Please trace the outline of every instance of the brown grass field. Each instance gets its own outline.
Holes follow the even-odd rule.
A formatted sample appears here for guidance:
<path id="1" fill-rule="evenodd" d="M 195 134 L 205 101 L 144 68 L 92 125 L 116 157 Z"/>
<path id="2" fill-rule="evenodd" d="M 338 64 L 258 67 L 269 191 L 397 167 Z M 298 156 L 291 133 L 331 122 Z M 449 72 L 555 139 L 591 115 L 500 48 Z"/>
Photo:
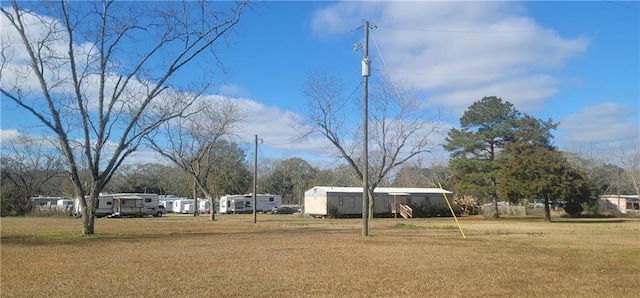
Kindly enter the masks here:
<path id="1" fill-rule="evenodd" d="M 212 223 L 207 216 L 198 217 L 174 215 L 160 218 L 96 219 L 96 236 L 80 237 L 81 220 L 73 218 L 2 218 L 0 222 L 1 275 L 0 297 L 143 297 L 152 296 L 175 297 L 502 297 L 638 297 L 640 290 L 640 219 L 557 219 L 552 223 L 544 223 L 542 219 L 525 217 L 490 220 L 474 217 L 459 219 L 466 235 L 464 240 L 452 218 L 422 219 L 374 219 L 370 221 L 370 237 L 361 237 L 361 219 L 313 219 L 290 215 L 258 215 L 258 224 L 253 224 L 251 215 L 221 215 Z"/>

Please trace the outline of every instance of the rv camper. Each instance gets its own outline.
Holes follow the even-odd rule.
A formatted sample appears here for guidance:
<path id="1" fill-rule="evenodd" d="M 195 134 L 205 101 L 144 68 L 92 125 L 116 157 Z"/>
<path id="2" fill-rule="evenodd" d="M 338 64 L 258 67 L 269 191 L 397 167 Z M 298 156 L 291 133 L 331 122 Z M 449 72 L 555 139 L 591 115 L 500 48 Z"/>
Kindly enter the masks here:
<path id="1" fill-rule="evenodd" d="M 236 213 L 249 213 L 253 211 L 252 203 L 253 199 L 252 194 L 246 194 L 242 195 L 227 195 L 220 198 L 219 209 L 219 213 L 225 214 Z M 275 208 L 281 207 L 282 201 L 281 196 L 269 194 L 257 194 L 256 199 L 257 202 L 256 207 L 256 212 L 268 212 Z"/>
<path id="2" fill-rule="evenodd" d="M 108 216 L 113 214 L 113 199 L 112 195 L 104 195 L 100 194 L 98 198 L 97 207 L 95 213 L 95 217 L 101 217 Z M 81 216 L 81 206 L 80 199 L 76 198 L 73 205 L 73 215 L 77 216 Z M 90 197 L 86 196 L 87 203 L 88 205 Z"/>
<path id="3" fill-rule="evenodd" d="M 137 193 L 124 193 L 120 194 L 112 194 L 113 204 L 113 212 L 112 217 L 133 216 L 139 216 L 152 215 L 158 217 L 164 213 L 159 207 L 159 197 L 157 194 Z"/>

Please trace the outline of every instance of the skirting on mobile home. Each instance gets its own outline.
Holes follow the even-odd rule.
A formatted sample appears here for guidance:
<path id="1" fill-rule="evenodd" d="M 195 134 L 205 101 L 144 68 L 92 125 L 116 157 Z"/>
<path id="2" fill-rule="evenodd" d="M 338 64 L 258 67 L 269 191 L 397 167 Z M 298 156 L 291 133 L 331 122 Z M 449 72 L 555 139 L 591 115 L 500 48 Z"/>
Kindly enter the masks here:
<path id="1" fill-rule="evenodd" d="M 362 214 L 362 187 L 337 187 L 317 186 L 310 189 L 305 192 L 305 214 L 315 217 L 324 217 L 328 215 L 329 206 L 335 207 L 339 215 L 353 216 Z M 450 199 L 452 192 L 435 188 L 397 188 L 381 187 L 374 190 L 374 214 L 390 214 L 395 211 L 398 204 L 411 205 L 419 205 L 425 202 L 446 204 L 443 193 L 445 193 Z"/>

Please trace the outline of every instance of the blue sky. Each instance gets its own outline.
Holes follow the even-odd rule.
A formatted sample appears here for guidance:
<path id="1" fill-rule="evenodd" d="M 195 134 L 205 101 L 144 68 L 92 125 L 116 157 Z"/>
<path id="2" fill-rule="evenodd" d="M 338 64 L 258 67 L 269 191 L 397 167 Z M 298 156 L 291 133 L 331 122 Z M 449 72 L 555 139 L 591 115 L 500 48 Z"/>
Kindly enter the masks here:
<path id="1" fill-rule="evenodd" d="M 381 2 L 269 2 L 246 11 L 234 34 L 229 37 L 229 48 L 221 48 L 220 57 L 228 71 L 226 76 L 217 76 L 216 88 L 210 91 L 239 99 L 249 114 L 242 139 L 249 144 L 255 134 L 264 140 L 260 153 L 262 158 L 285 158 L 296 156 L 321 164 L 330 153 L 330 145 L 318 135 L 297 142 L 293 119 L 305 114 L 305 100 L 302 95 L 303 84 L 312 70 L 322 68 L 342 77 L 348 94 L 360 84 L 360 62 L 363 52 L 353 52 L 352 44 L 362 42 L 363 31 L 355 29 L 368 21 L 378 26 L 372 32 L 370 43 L 372 70 L 410 83 L 421 91 L 424 109 L 440 111 L 446 126 L 454 127 L 467 107 L 484 96 L 494 95 L 512 103 L 521 111 L 543 119 L 552 118 L 561 123 L 556 133 L 556 143 L 560 149 L 571 150 L 625 146 L 640 143 L 640 2 L 607 1 L 465 2 Z M 23 112 L 11 108 L 11 103 L 2 98 L 2 138 L 15 134 L 14 130 L 32 126 L 35 121 Z M 130 162 L 149 162 L 154 160 L 153 154 L 140 152 Z M 443 154 L 435 153 L 433 159 L 442 158 Z"/>

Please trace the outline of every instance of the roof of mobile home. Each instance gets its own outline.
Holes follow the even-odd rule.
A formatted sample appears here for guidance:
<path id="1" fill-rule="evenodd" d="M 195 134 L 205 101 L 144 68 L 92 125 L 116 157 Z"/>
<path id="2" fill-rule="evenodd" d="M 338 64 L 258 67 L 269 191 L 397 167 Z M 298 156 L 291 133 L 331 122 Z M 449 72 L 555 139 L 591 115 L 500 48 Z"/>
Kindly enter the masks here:
<path id="1" fill-rule="evenodd" d="M 408 188 L 386 187 L 377 187 L 374 191 L 374 193 L 390 193 L 388 194 L 397 193 L 408 193 L 413 194 L 420 193 L 439 194 L 443 193 L 451 194 L 452 192 L 438 188 Z M 320 186 L 316 186 L 306 191 L 311 191 L 316 190 L 326 192 L 356 193 L 362 193 L 362 187 L 340 187 Z"/>

